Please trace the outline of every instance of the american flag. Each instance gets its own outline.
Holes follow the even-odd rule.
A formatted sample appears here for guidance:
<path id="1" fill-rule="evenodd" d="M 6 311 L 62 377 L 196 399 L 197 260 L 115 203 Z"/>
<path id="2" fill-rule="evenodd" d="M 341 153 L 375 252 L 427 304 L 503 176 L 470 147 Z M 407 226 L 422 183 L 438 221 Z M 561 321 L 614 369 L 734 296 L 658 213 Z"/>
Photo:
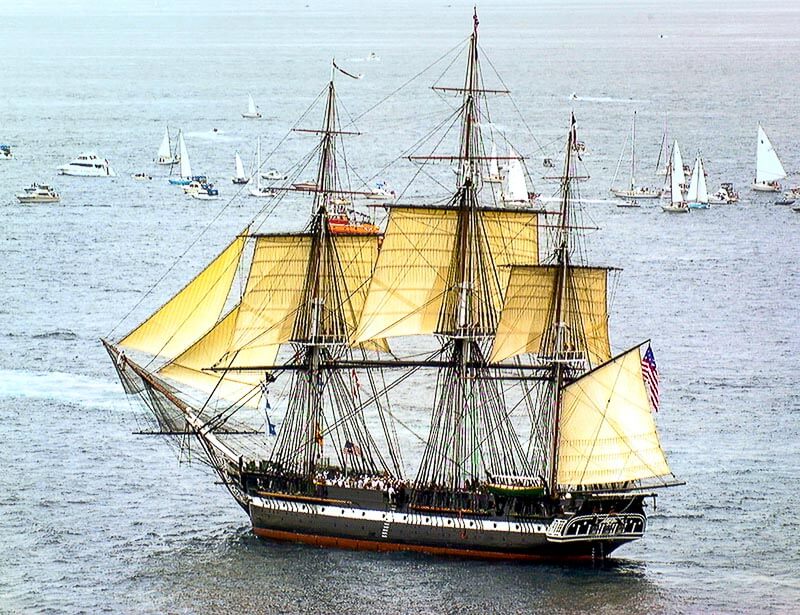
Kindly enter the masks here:
<path id="1" fill-rule="evenodd" d="M 641 366 L 643 378 L 648 394 L 650 404 L 654 411 L 658 412 L 659 400 L 659 383 L 657 367 L 651 347 L 649 345 L 641 361 Z"/>
<path id="2" fill-rule="evenodd" d="M 360 446 L 350 441 L 347 441 L 344 446 L 343 451 L 346 454 L 361 456 L 362 452 Z"/>

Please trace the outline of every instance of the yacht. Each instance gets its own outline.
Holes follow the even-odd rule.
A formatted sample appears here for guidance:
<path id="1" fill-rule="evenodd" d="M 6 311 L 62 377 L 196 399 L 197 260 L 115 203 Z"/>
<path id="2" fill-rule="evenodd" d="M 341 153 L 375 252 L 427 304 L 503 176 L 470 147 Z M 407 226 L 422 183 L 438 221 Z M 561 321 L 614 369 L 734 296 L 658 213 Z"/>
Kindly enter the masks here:
<path id="1" fill-rule="evenodd" d="M 16 197 L 21 203 L 48 203 L 60 201 L 60 195 L 55 189 L 45 184 L 38 184 L 34 183 L 29 187 L 24 189 L 22 193 L 17 194 Z"/>
<path id="2" fill-rule="evenodd" d="M 107 159 L 101 158 L 92 153 L 83 153 L 67 164 L 58 168 L 60 174 L 65 175 L 96 177 L 116 176 Z"/>

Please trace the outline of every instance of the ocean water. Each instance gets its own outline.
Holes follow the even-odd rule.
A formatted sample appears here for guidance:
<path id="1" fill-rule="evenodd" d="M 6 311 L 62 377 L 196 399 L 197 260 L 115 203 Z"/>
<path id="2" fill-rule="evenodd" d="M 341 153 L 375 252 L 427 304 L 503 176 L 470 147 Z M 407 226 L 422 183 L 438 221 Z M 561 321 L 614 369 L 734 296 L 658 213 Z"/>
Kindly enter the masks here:
<path id="1" fill-rule="evenodd" d="M 430 91 L 431 84 L 459 85 L 461 66 L 445 71 L 450 56 L 404 88 L 400 87 L 466 38 L 472 26 L 471 3 L 241 2 L 227 7 L 210 1 L 101 3 L 78 1 L 0 3 L 0 141 L 15 145 L 15 160 L 0 162 L 0 593 L 0 612 L 290 613 L 377 612 L 571 613 L 796 612 L 800 609 L 800 490 L 800 397 L 796 385 L 800 336 L 800 214 L 748 189 L 754 173 L 756 123 L 762 121 L 790 175 L 787 183 L 799 183 L 800 7 L 777 1 L 688 2 L 497 1 L 478 7 L 487 88 L 499 83 L 494 66 L 514 98 L 493 100 L 492 124 L 515 144 L 546 197 L 555 191 L 542 177 L 541 157 L 558 156 L 571 108 L 587 145 L 584 219 L 594 230 L 585 239 L 592 262 L 623 267 L 611 299 L 612 343 L 619 350 L 651 337 L 661 373 L 662 403 L 657 418 L 671 467 L 687 485 L 662 492 L 644 539 L 621 549 L 603 567 L 536 566 L 325 550 L 263 542 L 250 535 L 247 517 L 201 465 L 180 463 L 164 442 L 133 435 L 139 424 L 97 339 L 132 325 L 173 293 L 265 205 L 239 197 L 229 181 L 236 149 L 249 165 L 257 135 L 270 153 L 325 86 L 332 56 L 363 80 L 336 79 L 345 112 L 363 135 L 346 143 L 351 168 L 368 183 L 385 178 L 401 188 L 416 169 L 401 157 L 452 111 L 454 100 Z M 640 178 L 655 185 L 654 169 L 665 118 L 688 163 L 702 152 L 712 187 L 730 180 L 741 190 L 742 202 L 680 217 L 663 214 L 653 203 L 636 210 L 615 208 L 607 192 L 635 109 Z M 166 124 L 184 131 L 194 167 L 216 180 L 224 197 L 218 202 L 187 200 L 152 162 Z M 55 169 L 85 150 L 109 158 L 119 177 L 107 179 L 58 177 Z M 54 183 L 63 195 L 59 205 L 20 206 L 13 195 L 33 181 Z M 284 168 L 313 149 L 313 137 L 289 139 L 266 165 Z M 288 201 L 272 218 L 272 228 L 302 228 L 308 204 Z M 250 92 L 265 114 L 259 122 L 240 118 Z M 128 176 L 141 170 L 157 177 L 139 184 Z M 302 125 L 316 128 L 322 121 L 317 110 Z"/>

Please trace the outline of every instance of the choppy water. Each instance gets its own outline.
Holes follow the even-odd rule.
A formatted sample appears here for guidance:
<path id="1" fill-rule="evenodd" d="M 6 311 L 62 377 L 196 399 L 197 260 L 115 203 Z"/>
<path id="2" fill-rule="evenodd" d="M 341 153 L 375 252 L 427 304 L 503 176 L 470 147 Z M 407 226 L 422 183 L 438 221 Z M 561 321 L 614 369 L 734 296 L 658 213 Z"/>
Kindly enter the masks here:
<path id="1" fill-rule="evenodd" d="M 688 485 L 662 494 L 645 539 L 618 551 L 614 564 L 601 569 L 500 564 L 319 550 L 261 542 L 250 535 L 246 517 L 208 473 L 180 463 L 162 442 L 130 435 L 137 425 L 98 341 L 120 321 L 227 204 L 187 200 L 162 179 L 139 185 L 127 176 L 134 171 L 162 172 L 151 164 L 165 124 L 185 129 L 194 167 L 217 179 L 225 197 L 230 195 L 233 151 L 249 156 L 257 133 L 274 146 L 323 87 L 332 55 L 366 77 L 360 82 L 340 82 L 340 96 L 351 115 L 359 115 L 465 37 L 471 25 L 469 3 L 323 3 L 310 1 L 272 7 L 245 2 L 223 9 L 212 2 L 0 4 L 0 141 L 16 145 L 16 160 L 0 163 L 0 609 L 15 612 L 751 612 L 800 610 L 800 494 L 800 398 L 796 385 L 800 292 L 800 215 L 746 189 L 753 176 L 756 122 L 762 120 L 789 172 L 800 170 L 799 83 L 794 76 L 800 59 L 800 9 L 777 2 L 674 2 L 499 2 L 480 7 L 482 43 L 539 142 L 556 154 L 570 107 L 576 110 L 587 149 L 586 217 L 603 229 L 587 239 L 595 261 L 624 267 L 612 304 L 612 341 L 618 350 L 651 336 L 662 375 L 662 406 L 658 419 L 673 470 Z M 625 211 L 604 200 L 634 108 L 639 110 L 638 143 L 643 178 L 654 168 L 665 113 L 688 162 L 698 150 L 707 158 L 710 184 L 733 180 L 742 191 L 741 204 L 671 217 L 652 207 Z M 357 123 L 366 136 L 349 143 L 348 156 L 364 177 L 371 177 L 447 114 L 448 105 L 429 90 L 437 72 L 413 84 Z M 228 206 L 159 290 L 130 317 L 140 317 L 215 254 L 261 205 L 241 198 Z M 57 177 L 54 169 L 86 149 L 110 158 L 120 177 L 100 180 Z M 19 206 L 12 194 L 34 180 L 55 182 L 64 199 L 57 205 Z M 535 168 L 541 156 L 517 115 L 494 115 Z M 239 118 L 250 91 L 266 114 L 260 123 Z M 305 204 L 287 207 L 279 224 L 302 226 Z M 310 141 L 285 154 L 277 166 L 310 148 Z"/>

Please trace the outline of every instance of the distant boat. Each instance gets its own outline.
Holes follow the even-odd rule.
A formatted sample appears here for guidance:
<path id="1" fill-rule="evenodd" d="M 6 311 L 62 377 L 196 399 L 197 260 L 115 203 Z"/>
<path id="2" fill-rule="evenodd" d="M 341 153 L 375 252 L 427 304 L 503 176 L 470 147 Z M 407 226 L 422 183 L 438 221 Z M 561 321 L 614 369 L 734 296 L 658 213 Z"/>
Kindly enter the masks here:
<path id="1" fill-rule="evenodd" d="M 277 170 L 278 169 L 271 168 L 266 172 L 261 174 L 261 178 L 271 181 L 282 181 L 287 179 L 288 175 Z"/>
<path id="2" fill-rule="evenodd" d="M 395 192 L 389 188 L 386 182 L 378 182 L 375 187 L 366 195 L 366 199 L 377 200 L 387 202 L 395 200 Z"/>
<path id="3" fill-rule="evenodd" d="M 787 174 L 770 141 L 760 124 L 758 124 L 758 138 L 756 158 L 756 173 L 755 180 L 752 186 L 753 190 L 764 192 L 777 192 L 781 190 L 779 180 L 785 178 Z"/>
<path id="4" fill-rule="evenodd" d="M 17 194 L 16 197 L 20 203 L 48 203 L 60 201 L 60 195 L 51 187 L 45 184 L 38 184 L 34 183 L 29 187 L 24 189 L 22 193 Z"/>
<path id="5" fill-rule="evenodd" d="M 262 117 L 262 116 L 255 104 L 254 100 L 250 94 L 248 94 L 248 107 L 247 111 L 241 114 L 243 118 L 254 119 L 258 119 Z"/>
<path id="6" fill-rule="evenodd" d="M 795 199 L 789 199 L 783 198 L 785 199 L 780 199 L 776 201 L 775 200 L 775 205 L 787 206 L 791 206 L 795 203 Z"/>
<path id="7" fill-rule="evenodd" d="M 514 203 L 518 204 L 527 203 L 530 201 L 523 168 L 517 153 L 510 146 L 509 151 L 509 161 L 501 189 L 501 200 L 505 203 Z"/>
<path id="8" fill-rule="evenodd" d="M 709 209 L 709 198 L 705 174 L 701 157 L 697 156 L 692 174 L 689 188 L 686 199 L 689 209 Z"/>
<path id="9" fill-rule="evenodd" d="M 107 159 L 100 158 L 95 153 L 84 153 L 79 156 L 65 165 L 58 168 L 59 174 L 65 175 L 89 177 L 103 177 L 116 176 Z"/>
<path id="10" fill-rule="evenodd" d="M 638 200 L 634 199 L 630 200 L 625 200 L 617 202 L 615 206 L 622 208 L 640 208 L 641 206 Z"/>
<path id="11" fill-rule="evenodd" d="M 268 186 L 263 186 L 261 183 L 260 169 L 261 165 L 261 141 L 259 136 L 257 143 L 256 156 L 256 163 L 254 175 L 256 176 L 256 185 L 251 187 L 249 193 L 251 196 L 263 198 L 275 196 L 277 193 L 274 189 Z"/>
<path id="12" fill-rule="evenodd" d="M 671 194 L 670 203 L 666 205 L 662 205 L 662 210 L 669 213 L 687 213 L 690 211 L 687 203 L 683 196 L 681 181 L 684 177 L 680 157 L 680 151 L 676 140 L 673 147 L 669 174 L 669 178 L 671 186 Z"/>
<path id="13" fill-rule="evenodd" d="M 636 172 L 636 154 L 635 150 L 636 128 L 636 112 L 634 112 L 631 136 L 631 156 L 630 179 L 629 188 L 615 188 L 614 185 L 621 162 L 626 149 L 626 144 L 624 144 L 612 183 L 611 191 L 615 196 L 626 199 L 646 199 L 659 198 L 661 195 L 661 191 L 655 188 L 645 187 L 637 187 L 635 178 Z"/>
<path id="14" fill-rule="evenodd" d="M 180 132 L 178 137 L 179 149 L 180 177 L 169 177 L 169 183 L 175 185 L 187 185 L 194 179 L 200 179 L 200 177 L 194 178 L 192 174 L 192 170 L 188 152 L 182 132 Z"/>
<path id="15" fill-rule="evenodd" d="M 131 176 L 134 180 L 139 181 L 147 181 L 152 180 L 152 176 L 148 174 L 141 172 L 140 173 L 132 174 Z"/>
<path id="16" fill-rule="evenodd" d="M 492 144 L 491 155 L 489 161 L 489 167 L 488 174 L 483 180 L 489 183 L 501 183 L 503 179 L 500 173 L 497 157 L 497 149 L 494 141 Z"/>
<path id="17" fill-rule="evenodd" d="M 237 151 L 235 154 L 235 177 L 231 179 L 234 184 L 246 184 L 249 182 L 249 178 L 245 174 L 244 169 L 241 158 Z"/>
<path id="18" fill-rule="evenodd" d="M 165 127 L 164 135 L 160 146 L 157 153 L 156 163 L 160 165 L 170 165 L 180 163 L 180 156 L 177 151 L 173 153 L 169 135 L 168 127 Z"/>
<path id="19" fill-rule="evenodd" d="M 665 118 L 658 158 L 656 164 L 656 175 L 666 177 L 668 173 L 670 156 L 669 153 L 669 146 L 667 126 L 667 120 Z"/>
<path id="20" fill-rule="evenodd" d="M 13 158 L 13 154 L 11 145 L 5 144 L 0 144 L 0 160 L 8 160 Z"/>
<path id="21" fill-rule="evenodd" d="M 201 183 L 200 188 L 191 193 L 192 198 L 200 200 L 215 200 L 219 198 L 219 194 L 218 189 L 214 188 L 214 184 L 208 183 Z"/>
<path id="22" fill-rule="evenodd" d="M 734 188 L 733 184 L 729 182 L 723 182 L 719 190 L 715 193 L 709 196 L 709 202 L 712 204 L 729 204 L 738 202 L 739 198 L 739 193 Z"/>

